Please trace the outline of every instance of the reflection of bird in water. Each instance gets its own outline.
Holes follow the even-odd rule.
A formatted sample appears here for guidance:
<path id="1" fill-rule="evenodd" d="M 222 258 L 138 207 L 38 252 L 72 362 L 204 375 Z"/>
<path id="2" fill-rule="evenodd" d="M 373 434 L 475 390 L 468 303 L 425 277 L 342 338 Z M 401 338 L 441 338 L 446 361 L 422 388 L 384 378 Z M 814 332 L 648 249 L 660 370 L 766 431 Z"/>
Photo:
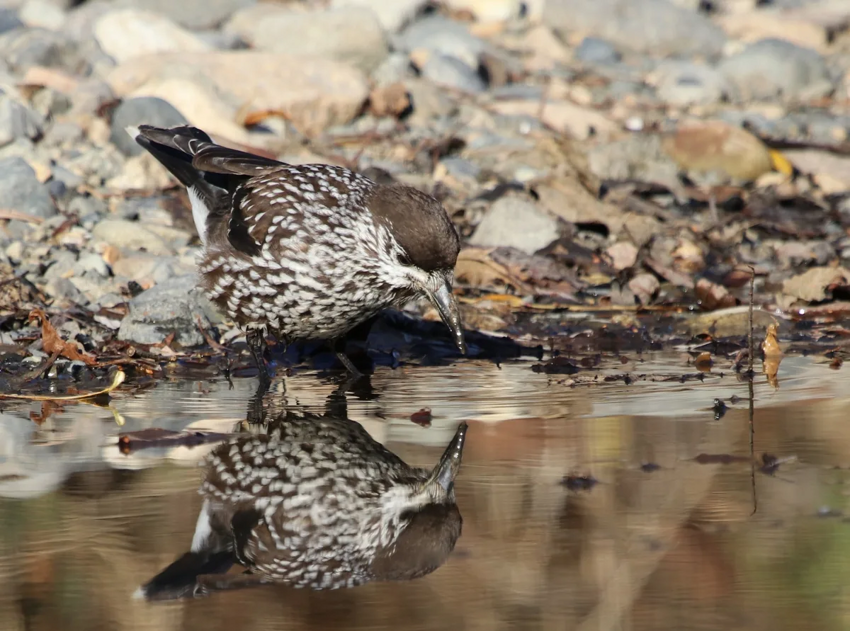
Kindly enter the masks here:
<path id="1" fill-rule="evenodd" d="M 274 582 L 315 589 L 349 588 L 374 580 L 407 580 L 424 576 L 445 563 L 461 532 L 462 519 L 456 504 L 453 485 L 459 470 L 467 428 L 462 422 L 436 467 L 432 471 L 411 467 L 371 438 L 359 424 L 344 417 L 307 415 L 300 417 L 285 415 L 271 423 L 266 434 L 241 436 L 220 445 L 206 459 L 206 476 L 200 491 L 204 499 L 190 550 L 137 591 L 137 596 L 150 599 L 167 599 Z M 235 562 L 248 569 L 243 574 L 225 574 Z"/>

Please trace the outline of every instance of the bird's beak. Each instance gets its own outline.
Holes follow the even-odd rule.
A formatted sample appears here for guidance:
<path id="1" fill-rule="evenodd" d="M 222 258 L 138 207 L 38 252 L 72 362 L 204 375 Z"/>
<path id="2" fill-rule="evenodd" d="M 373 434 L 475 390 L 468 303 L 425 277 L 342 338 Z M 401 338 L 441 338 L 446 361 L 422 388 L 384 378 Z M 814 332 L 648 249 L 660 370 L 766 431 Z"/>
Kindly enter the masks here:
<path id="1" fill-rule="evenodd" d="M 436 292 L 425 290 L 429 299 L 438 312 L 442 320 L 449 329 L 458 348 L 462 354 L 466 354 L 467 348 L 464 339 L 458 304 L 456 299 L 452 292 L 450 282 L 446 281 L 441 283 L 439 288 Z"/>
<path id="2" fill-rule="evenodd" d="M 430 484 L 435 483 L 439 484 L 446 493 L 450 491 L 460 469 L 464 445 L 468 427 L 467 422 L 462 422 L 458 427 L 456 433 L 444 452 L 438 464 L 433 471 L 428 482 Z"/>

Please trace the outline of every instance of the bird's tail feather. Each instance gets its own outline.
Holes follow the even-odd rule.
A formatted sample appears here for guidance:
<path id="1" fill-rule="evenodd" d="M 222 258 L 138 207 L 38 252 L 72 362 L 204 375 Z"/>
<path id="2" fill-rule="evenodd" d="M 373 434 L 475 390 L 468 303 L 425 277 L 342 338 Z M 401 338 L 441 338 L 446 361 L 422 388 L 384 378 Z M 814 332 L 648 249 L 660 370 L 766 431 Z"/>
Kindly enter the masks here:
<path id="1" fill-rule="evenodd" d="M 229 550 L 213 552 L 187 552 L 138 589 L 133 597 L 149 600 L 171 600 L 194 596 L 198 585 L 198 577 L 202 575 L 215 574 L 224 574 L 231 568 L 235 560 L 233 553 Z"/>

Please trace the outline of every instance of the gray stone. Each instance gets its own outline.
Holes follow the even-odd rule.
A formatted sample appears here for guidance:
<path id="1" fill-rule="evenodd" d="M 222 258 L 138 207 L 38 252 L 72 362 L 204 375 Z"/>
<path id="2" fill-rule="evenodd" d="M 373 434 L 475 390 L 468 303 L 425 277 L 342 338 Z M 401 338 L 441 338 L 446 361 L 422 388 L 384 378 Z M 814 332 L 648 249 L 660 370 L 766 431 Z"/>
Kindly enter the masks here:
<path id="1" fill-rule="evenodd" d="M 368 8 L 374 12 L 384 29 L 388 32 L 396 32 L 413 19 L 420 8 L 426 4 L 426 0 L 332 0 L 331 6 L 335 8 L 349 6 L 354 6 Z"/>
<path id="2" fill-rule="evenodd" d="M 621 60 L 621 55 L 611 43 L 603 39 L 592 37 L 585 37 L 576 50 L 574 55 L 576 60 L 587 63 L 602 64 L 609 64 L 616 63 Z"/>
<path id="3" fill-rule="evenodd" d="M 73 304 L 88 305 L 88 298 L 73 284 L 69 278 L 53 278 L 45 284 L 45 292 L 55 300 L 63 305 Z"/>
<path id="4" fill-rule="evenodd" d="M 400 53 L 392 53 L 373 71 L 372 76 L 373 81 L 379 86 L 384 86 L 399 82 L 410 76 L 411 63 L 408 56 Z"/>
<path id="5" fill-rule="evenodd" d="M 0 57 L 15 71 L 21 73 L 33 66 L 43 66 L 62 69 L 76 75 L 88 75 L 91 70 L 91 65 L 87 59 L 85 47 L 62 33 L 38 28 L 13 30 L 0 36 Z"/>
<path id="6" fill-rule="evenodd" d="M 23 26 L 23 22 L 19 18 L 17 13 L 14 9 L 6 8 L 0 8 L 0 34 L 8 32 Z"/>
<path id="7" fill-rule="evenodd" d="M 170 127 L 187 124 L 188 121 L 182 113 L 165 100 L 155 97 L 139 97 L 125 100 L 118 106 L 113 114 L 110 137 L 110 141 L 124 154 L 130 156 L 140 155 L 145 151 L 130 137 L 126 130 L 127 126 L 135 126 L 146 124 L 162 127 Z"/>
<path id="8" fill-rule="evenodd" d="M 88 273 L 94 273 L 102 278 L 106 278 L 110 276 L 110 269 L 108 265 L 100 255 L 90 252 L 81 254 L 79 258 L 73 267 L 75 275 L 82 275 Z"/>
<path id="9" fill-rule="evenodd" d="M 129 311 L 123 320 L 118 332 L 118 339 L 147 344 L 159 343 L 174 331 L 176 341 L 185 346 L 196 346 L 204 343 L 204 339 L 198 330 L 198 317 L 205 326 L 209 324 L 205 314 L 206 307 L 200 291 L 197 287 L 198 279 L 194 273 L 182 276 L 172 277 L 138 295 L 129 302 Z"/>
<path id="10" fill-rule="evenodd" d="M 453 88 L 469 93 L 479 93 L 485 91 L 487 86 L 479 74 L 468 65 L 455 57 L 439 54 L 432 54 L 421 69 L 422 76 L 436 84 Z"/>
<path id="11" fill-rule="evenodd" d="M 709 104 L 719 102 L 726 98 L 730 98 L 735 91 L 733 87 L 723 74 L 716 69 L 702 64 L 683 61 L 662 62 L 656 71 L 658 78 L 657 93 L 658 97 L 668 104 L 682 106 L 694 104 Z"/>
<path id="12" fill-rule="evenodd" d="M 37 178 L 34 170 L 25 160 L 19 157 L 11 157 L 0 160 L 0 198 L 2 207 L 19 211 L 42 218 L 46 218 L 56 215 L 57 211 L 47 189 Z"/>
<path id="13" fill-rule="evenodd" d="M 718 67 L 720 71 L 737 89 L 742 99 L 768 100 L 780 97 L 787 100 L 805 100 L 823 96 L 831 92 L 834 87 L 825 61 L 816 51 L 799 46 L 785 40 L 765 39 L 748 46 L 745 50 L 723 60 Z"/>
<path id="14" fill-rule="evenodd" d="M 50 265 L 43 275 L 44 281 L 51 281 L 62 277 L 72 270 L 77 261 L 77 255 L 72 251 L 62 248 L 54 248 L 49 255 Z"/>
<path id="15" fill-rule="evenodd" d="M 19 18 L 29 27 L 39 27 L 51 30 L 59 30 L 65 21 L 65 13 L 63 8 L 47 0 L 25 0 L 19 11 Z"/>
<path id="16" fill-rule="evenodd" d="M 92 233 L 98 239 L 121 249 L 133 251 L 138 250 L 143 250 L 149 253 L 158 255 L 171 254 L 171 250 L 165 241 L 161 237 L 135 222 L 119 219 L 104 219 L 94 226 Z"/>
<path id="17" fill-rule="evenodd" d="M 360 7 L 344 7 L 326 10 L 299 11 L 264 3 L 235 14 L 226 26 L 226 30 L 237 34 L 255 49 L 288 54 L 300 57 L 317 57 L 347 63 L 367 73 L 378 67 L 388 54 L 389 50 L 386 36 L 375 14 L 370 10 Z"/>
<path id="18" fill-rule="evenodd" d="M 184 27 L 194 30 L 212 29 L 218 27 L 238 10 L 255 5 L 258 0 L 121 0 L 118 6 L 126 6 L 161 14 Z"/>
<path id="19" fill-rule="evenodd" d="M 0 94 L 0 146 L 4 146 L 19 138 L 27 138 L 33 140 L 39 137 L 42 133 L 44 122 L 43 117 L 25 105 L 14 99 L 9 94 Z"/>
<path id="20" fill-rule="evenodd" d="M 530 200 L 514 196 L 505 196 L 496 201 L 487 212 L 468 242 L 474 246 L 513 247 L 526 253 L 531 254 L 547 246 L 560 237 L 558 221 Z"/>
<path id="21" fill-rule="evenodd" d="M 605 39 L 618 47 L 659 55 L 696 54 L 711 56 L 719 56 L 726 41 L 725 33 L 701 14 L 673 5 L 667 0 L 547 0 L 543 13 L 543 22 L 562 34 L 579 32 Z"/>
<path id="22" fill-rule="evenodd" d="M 453 57 L 460 60 L 473 69 L 478 69 L 481 54 L 488 49 L 487 43 L 471 34 L 464 25 L 440 16 L 433 16 L 416 22 L 402 32 L 395 40 L 395 48 L 409 52 L 419 49 L 425 49 L 443 55 Z"/>

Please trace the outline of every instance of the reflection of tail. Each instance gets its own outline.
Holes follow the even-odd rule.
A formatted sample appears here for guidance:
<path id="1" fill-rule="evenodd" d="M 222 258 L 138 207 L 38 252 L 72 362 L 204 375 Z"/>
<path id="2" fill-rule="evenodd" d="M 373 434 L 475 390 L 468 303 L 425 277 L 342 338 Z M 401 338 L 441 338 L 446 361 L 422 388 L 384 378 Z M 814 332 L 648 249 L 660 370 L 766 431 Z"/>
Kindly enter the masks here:
<path id="1" fill-rule="evenodd" d="M 194 596 L 198 584 L 197 580 L 200 575 L 226 573 L 236 561 L 232 548 L 232 541 L 221 524 L 214 505 L 207 500 L 200 511 L 190 551 L 185 553 L 135 592 L 134 597 L 152 600 L 167 600 Z"/>
<path id="2" fill-rule="evenodd" d="M 134 593 L 135 598 L 151 600 L 168 600 L 194 596 L 197 585 L 197 579 L 199 575 L 226 573 L 235 561 L 232 551 L 222 551 L 220 552 L 187 552 L 158 574 Z"/>

